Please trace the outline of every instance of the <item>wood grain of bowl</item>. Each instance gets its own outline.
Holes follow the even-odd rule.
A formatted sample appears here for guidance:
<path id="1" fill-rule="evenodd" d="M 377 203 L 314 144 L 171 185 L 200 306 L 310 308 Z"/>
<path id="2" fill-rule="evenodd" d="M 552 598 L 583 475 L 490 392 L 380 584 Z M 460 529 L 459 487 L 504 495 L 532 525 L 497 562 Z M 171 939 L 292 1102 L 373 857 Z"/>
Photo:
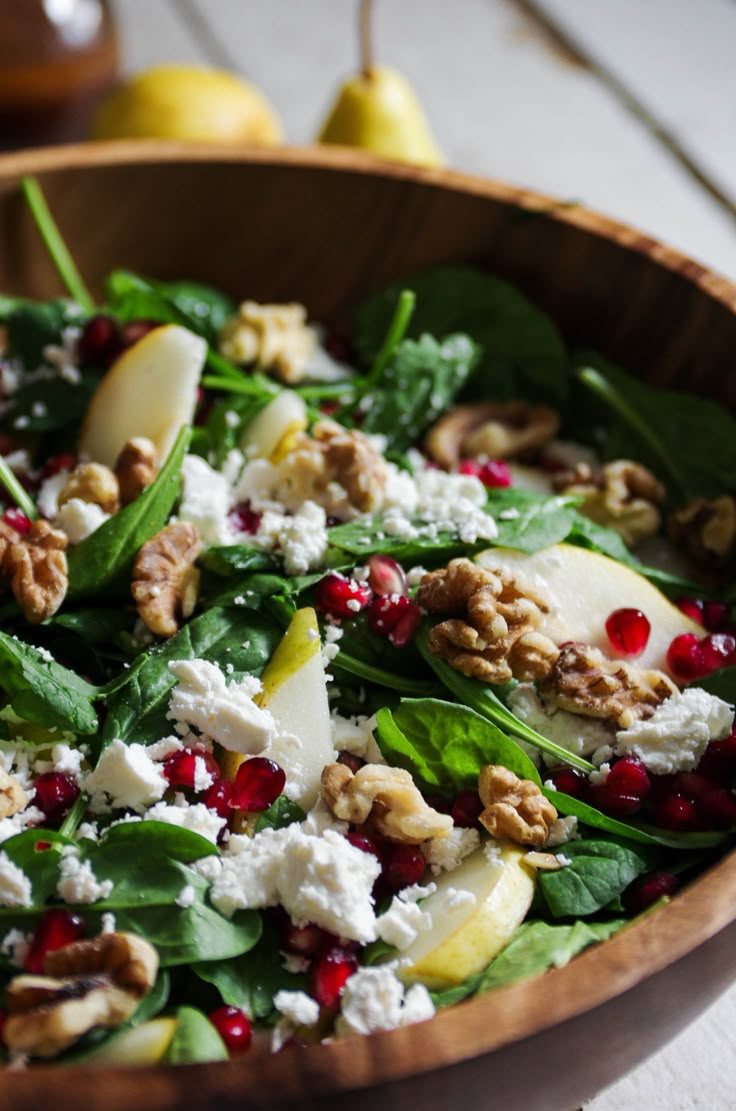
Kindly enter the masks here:
<path id="1" fill-rule="evenodd" d="M 340 325 L 359 296 L 404 273 L 439 261 L 468 261 L 514 281 L 558 320 L 569 340 L 593 346 L 651 382 L 703 393 L 736 410 L 736 285 L 639 233 L 578 206 L 563 205 L 531 192 L 446 171 L 426 171 L 386 164 L 342 150 L 233 151 L 154 144 L 114 144 L 27 152 L 0 158 L 0 290 L 42 298 L 60 292 L 57 282 L 22 202 L 17 182 L 23 174 L 36 173 L 84 276 L 98 291 L 105 272 L 117 265 L 163 279 L 193 278 L 263 300 L 303 300 L 314 318 Z M 441 1012 L 430 1023 L 265 1058 L 214 1065 L 132 1071 L 43 1070 L 5 1074 L 0 1085 L 0 1107 L 13 1111 L 36 1111 L 51 1098 L 56 1111 L 102 1107 L 107 1111 L 157 1111 L 285 1107 L 399 1111 L 463 1105 L 507 1111 L 569 1111 L 657 1049 L 714 1000 L 736 974 L 736 854 L 732 853 L 662 909 L 578 957 L 569 966 Z"/>

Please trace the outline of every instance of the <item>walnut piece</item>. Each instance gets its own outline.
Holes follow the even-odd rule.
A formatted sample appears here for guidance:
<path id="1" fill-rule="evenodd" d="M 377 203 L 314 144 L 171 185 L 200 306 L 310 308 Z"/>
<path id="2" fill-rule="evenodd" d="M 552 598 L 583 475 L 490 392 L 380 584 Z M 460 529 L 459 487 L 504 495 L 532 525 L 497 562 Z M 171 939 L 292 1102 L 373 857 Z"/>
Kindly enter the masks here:
<path id="1" fill-rule="evenodd" d="M 546 799 L 538 785 L 529 780 L 522 779 L 502 765 L 484 765 L 479 776 L 479 793 L 484 809 L 479 818 L 482 825 L 496 838 L 510 840 L 521 845 L 530 844 L 539 848 L 545 843 L 550 826 L 557 818 L 556 808 Z"/>
<path id="2" fill-rule="evenodd" d="M 141 619 L 152 633 L 168 638 L 178 631 L 180 619 L 190 617 L 196 604 L 199 585 L 199 571 L 195 566 L 201 547 L 201 541 L 195 527 L 187 522 L 175 522 L 166 526 L 140 548 L 135 561 L 133 571 L 132 593 Z"/>
<path id="3" fill-rule="evenodd" d="M 114 514 L 120 507 L 118 480 L 111 469 L 99 463 L 90 462 L 77 465 L 59 494 L 56 502 L 60 508 L 74 497 L 85 502 L 99 505 L 104 512 Z"/>
<path id="4" fill-rule="evenodd" d="M 444 415 L 427 433 L 425 444 L 428 454 L 444 467 L 453 467 L 462 458 L 484 457 L 499 459 L 527 459 L 537 454 L 558 433 L 559 419 L 554 410 L 545 406 L 531 406 L 520 401 L 503 402 L 482 402 L 457 406 Z"/>
<path id="5" fill-rule="evenodd" d="M 126 442 L 115 463 L 114 472 L 119 488 L 120 503 L 124 506 L 135 500 L 155 479 L 157 472 L 157 455 L 155 446 L 152 441 L 145 437 L 135 437 Z"/>
<path id="6" fill-rule="evenodd" d="M 613 722 L 624 730 L 636 720 L 649 718 L 660 704 L 677 692 L 678 688 L 664 672 L 639 667 L 621 660 L 608 660 L 599 649 L 579 643 L 572 643 L 562 647 L 557 661 L 549 677 L 540 684 L 539 691 L 546 701 L 568 711 Z"/>
<path id="7" fill-rule="evenodd" d="M 431 629 L 429 636 L 430 651 L 464 674 L 491 683 L 505 683 L 512 679 L 537 680 L 549 674 L 557 658 L 558 649 L 550 639 L 538 631 L 543 616 L 549 609 L 547 601 L 520 577 L 503 570 L 490 571 L 463 557 L 450 562 L 446 568 L 423 575 L 416 601 L 430 614 L 454 615 Z"/>
<path id="8" fill-rule="evenodd" d="M 66 536 L 62 531 L 54 529 L 46 520 L 36 520 L 25 536 L 14 539 L 3 532 L 0 542 L 1 564 L 3 576 L 10 580 L 12 590 L 26 620 L 33 624 L 39 624 L 57 612 L 65 596 L 68 583 L 68 570 L 65 552 L 68 541 Z"/>
<path id="9" fill-rule="evenodd" d="M 336 763 L 325 766 L 322 773 L 322 795 L 328 807 L 336 818 L 359 825 L 369 821 L 378 834 L 400 842 L 417 844 L 431 838 L 442 838 L 448 836 L 453 827 L 452 817 L 436 811 L 426 803 L 408 771 L 400 768 L 374 764 L 367 764 L 354 773 L 343 764 Z"/>
<path id="10" fill-rule="evenodd" d="M 307 315 L 305 307 L 299 303 L 276 304 L 261 304 L 249 300 L 242 303 L 236 312 L 225 324 L 221 333 L 219 347 L 224 356 L 239 364 L 254 364 L 256 369 L 269 371 L 285 384 L 295 384 L 304 377 L 316 346 L 316 332 L 306 323 Z"/>
<path id="11" fill-rule="evenodd" d="M 632 546 L 640 540 L 658 532 L 661 524 L 661 516 L 658 506 L 664 502 L 666 495 L 665 488 L 647 468 L 631 460 L 618 460 L 605 464 L 598 472 L 586 463 L 579 463 L 575 468 L 558 473 L 552 482 L 556 491 L 569 495 L 582 495 L 584 499 L 579 508 L 581 513 L 598 523 L 617 531 L 627 545 Z"/>
<path id="12" fill-rule="evenodd" d="M 294 511 L 306 500 L 312 500 L 323 506 L 327 512 L 345 512 L 345 497 L 349 508 L 368 513 L 381 507 L 388 474 L 385 460 L 372 444 L 366 435 L 358 430 L 347 430 L 335 422 L 326 420 L 315 423 L 311 435 L 302 432 L 297 436 L 291 450 L 278 464 L 282 486 L 278 497 Z"/>
<path id="13" fill-rule="evenodd" d="M 26 794 L 18 780 L 0 767 L 0 820 L 10 817 L 24 809 L 28 800 Z"/>
<path id="14" fill-rule="evenodd" d="M 731 495 L 725 495 L 713 500 L 698 498 L 669 516 L 668 530 L 671 537 L 697 563 L 706 568 L 715 569 L 723 567 L 730 561 L 736 548 L 736 501 Z"/>
<path id="15" fill-rule="evenodd" d="M 44 975 L 18 975 L 6 987 L 5 1002 L 8 1014 L 3 1031 L 3 1040 L 10 1051 L 45 1058 L 55 1057 L 94 1027 L 115 1028 L 131 1017 L 142 999 L 152 988 L 158 969 L 158 953 L 147 941 L 131 933 L 111 932 L 89 940 L 77 941 L 48 953 L 44 959 Z"/>

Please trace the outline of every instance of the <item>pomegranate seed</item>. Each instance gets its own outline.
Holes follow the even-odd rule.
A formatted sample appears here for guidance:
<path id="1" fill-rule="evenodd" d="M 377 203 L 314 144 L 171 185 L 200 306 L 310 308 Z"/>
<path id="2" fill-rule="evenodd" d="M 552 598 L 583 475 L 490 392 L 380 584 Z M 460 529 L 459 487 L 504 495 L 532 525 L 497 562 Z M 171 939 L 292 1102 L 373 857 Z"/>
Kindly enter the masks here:
<path id="1" fill-rule="evenodd" d="M 80 790 L 75 778 L 59 772 L 46 772 L 36 778 L 33 785 L 36 793 L 33 803 L 43 812 L 46 819 L 51 822 L 57 822 L 63 818 L 79 796 Z"/>
<path id="2" fill-rule="evenodd" d="M 345 751 L 338 753 L 337 762 L 349 768 L 354 774 L 358 772 L 361 767 L 365 766 L 365 761 L 360 757 Z"/>
<path id="3" fill-rule="evenodd" d="M 612 817 L 623 817 L 637 813 L 641 809 L 642 799 L 637 795 L 630 794 L 610 788 L 607 781 L 605 783 L 592 785 L 590 789 L 590 803 L 604 813 Z"/>
<path id="4" fill-rule="evenodd" d="M 700 649 L 703 661 L 703 667 L 706 672 L 714 671 L 727 667 L 736 662 L 736 637 L 729 633 L 722 632 L 718 633 L 711 633 L 700 640 Z"/>
<path id="5" fill-rule="evenodd" d="M 443 795 L 436 793 L 429 793 L 424 795 L 425 800 L 428 805 L 438 812 L 448 814 L 451 812 L 452 803 Z"/>
<path id="6" fill-rule="evenodd" d="M 509 466 L 504 460 L 489 460 L 481 466 L 478 476 L 483 484 L 488 488 L 506 488 L 512 486 L 513 482 L 513 477 Z"/>
<path id="7" fill-rule="evenodd" d="M 730 829 L 736 826 L 736 799 L 731 791 L 724 787 L 709 784 L 697 800 L 697 808 L 700 815 L 718 828 Z"/>
<path id="8" fill-rule="evenodd" d="M 478 460 L 470 459 L 466 459 L 460 461 L 457 467 L 457 473 L 479 477 L 480 475 L 482 465 Z"/>
<path id="9" fill-rule="evenodd" d="M 250 1020 L 241 1009 L 233 1006 L 222 1006 L 209 1014 L 208 1018 L 217 1031 L 229 1052 L 235 1054 L 239 1054 L 248 1050 L 250 1046 L 252 1033 Z"/>
<path id="10" fill-rule="evenodd" d="M 702 622 L 708 631 L 713 632 L 722 632 L 729 624 L 731 613 L 731 607 L 725 603 L 713 601 L 706 601 L 703 606 L 703 613 Z"/>
<path id="11" fill-rule="evenodd" d="M 700 624 L 703 624 L 704 612 L 704 604 L 702 600 L 688 596 L 681 596 L 675 601 L 678 607 L 684 614 Z"/>
<path id="12" fill-rule="evenodd" d="M 383 847 L 381 854 L 383 867 L 382 875 L 389 889 L 395 892 L 421 881 L 426 871 L 426 860 L 418 847 L 414 845 L 387 842 Z"/>
<path id="13" fill-rule="evenodd" d="M 698 802 L 714 784 L 706 776 L 697 772 L 683 772 L 675 775 L 670 789 L 670 794 L 680 795 L 692 802 Z"/>
<path id="14" fill-rule="evenodd" d="M 68 453 L 61 453 L 47 460 L 43 470 L 43 475 L 45 478 L 54 476 L 64 471 L 70 471 L 74 469 L 78 460 L 75 454 L 67 452 Z"/>
<path id="15" fill-rule="evenodd" d="M 468 789 L 460 792 L 455 798 L 450 812 L 455 825 L 465 828 L 473 828 L 477 826 L 479 815 L 485 809 L 476 789 Z"/>
<path id="16" fill-rule="evenodd" d="M 197 778 L 198 760 L 204 762 L 206 772 L 217 779 L 220 771 L 218 764 L 210 753 L 185 750 L 173 754 L 163 763 L 163 772 L 171 786 L 178 786 L 193 789 Z"/>
<path id="17" fill-rule="evenodd" d="M 730 736 L 720 741 L 711 742 L 707 747 L 698 767 L 698 771 L 707 776 L 719 780 L 732 776 L 736 769 L 736 729 Z"/>
<path id="18" fill-rule="evenodd" d="M 335 946 L 315 961 L 311 968 L 309 980 L 309 990 L 314 999 L 323 1007 L 330 1010 L 336 1010 L 339 1005 L 340 996 L 347 980 L 357 971 L 358 963 L 355 955 L 341 947 Z"/>
<path id="19" fill-rule="evenodd" d="M 23 511 L 15 507 L 10 507 L 3 513 L 2 518 L 7 525 L 22 535 L 24 535 L 29 532 L 32 526 L 32 521 Z"/>
<path id="20" fill-rule="evenodd" d="M 244 761 L 238 769 L 232 792 L 232 807 L 249 812 L 266 810 L 279 796 L 283 790 L 286 779 L 285 771 L 274 761 L 265 757 L 253 757 Z"/>
<path id="21" fill-rule="evenodd" d="M 631 755 L 618 760 L 612 767 L 606 780 L 606 786 L 614 792 L 643 799 L 651 792 L 651 780 L 642 762 Z"/>
<path id="22" fill-rule="evenodd" d="M 132 346 L 153 330 L 161 326 L 159 322 L 145 319 L 139 319 L 130 321 L 122 325 L 120 333 L 120 340 L 123 350 Z"/>
<path id="23" fill-rule="evenodd" d="M 695 679 L 704 673 L 704 661 L 699 639 L 695 633 L 685 633 L 675 637 L 670 644 L 667 651 L 667 664 L 674 675 L 679 678 L 685 680 Z"/>
<path id="24" fill-rule="evenodd" d="M 215 781 L 206 791 L 202 797 L 204 804 L 215 812 L 220 818 L 228 818 L 232 805 L 232 782 L 224 778 L 220 778 Z"/>
<path id="25" fill-rule="evenodd" d="M 323 345 L 325 349 L 332 358 L 339 362 L 348 363 L 352 362 L 354 353 L 350 341 L 345 337 L 337 333 L 330 332 L 323 341 Z M 336 409 L 338 403 L 333 403 Z"/>
<path id="26" fill-rule="evenodd" d="M 228 515 L 227 520 L 230 527 L 237 532 L 243 532 L 252 535 L 258 532 L 261 524 L 262 514 L 252 509 L 249 502 L 246 501 L 235 507 Z"/>
<path id="27" fill-rule="evenodd" d="M 411 602 L 405 613 L 392 628 L 388 635 L 389 642 L 396 648 L 405 648 L 414 637 L 421 622 L 422 612 L 417 603 Z"/>
<path id="28" fill-rule="evenodd" d="M 654 809 L 655 823 L 659 826 L 677 831 L 691 831 L 697 829 L 699 825 L 696 807 L 693 802 L 680 795 L 673 794 L 656 805 Z"/>
<path id="29" fill-rule="evenodd" d="M 621 608 L 612 612 L 606 620 L 605 626 L 608 637 L 613 647 L 619 654 L 627 656 L 638 656 L 643 652 L 648 642 L 651 630 L 650 622 L 640 610 L 633 608 Z"/>
<path id="30" fill-rule="evenodd" d="M 406 596 L 398 594 L 387 596 L 380 596 L 373 599 L 367 610 L 368 625 L 373 632 L 387 637 L 401 619 L 410 609 L 414 603 Z"/>
<path id="31" fill-rule="evenodd" d="M 375 554 L 369 558 L 367 565 L 369 570 L 368 582 L 374 594 L 379 596 L 398 595 L 407 595 L 408 587 L 405 572 L 399 563 L 391 557 L 380 554 Z"/>
<path id="32" fill-rule="evenodd" d="M 46 954 L 70 944 L 86 935 L 86 924 L 80 916 L 64 909 L 49 909 L 42 916 L 37 926 L 24 962 L 24 970 L 34 974 L 42 974 L 44 970 L 44 961 Z"/>
<path id="33" fill-rule="evenodd" d="M 585 800 L 589 792 L 590 784 L 585 774 L 578 770 L 567 766 L 561 766 L 550 771 L 548 777 L 554 785 L 555 789 L 577 799 Z"/>
<path id="34" fill-rule="evenodd" d="M 380 858 L 381 852 L 375 840 L 367 835 L 354 831 L 347 833 L 347 839 L 352 846 L 364 852 L 372 854 Z"/>
<path id="35" fill-rule="evenodd" d="M 622 901 L 627 912 L 634 914 L 640 913 L 652 906 L 660 899 L 666 896 L 670 896 L 678 890 L 680 883 L 678 877 L 667 871 L 658 871 L 645 876 L 641 876 L 632 882 L 622 895 Z"/>
<path id="36" fill-rule="evenodd" d="M 319 411 L 326 416 L 330 416 L 337 411 L 340 406 L 339 401 L 324 401 L 319 406 Z"/>
<path id="37" fill-rule="evenodd" d="M 366 585 L 347 578 L 336 573 L 330 573 L 317 584 L 315 595 L 316 606 L 320 610 L 329 614 L 334 617 L 353 617 L 368 605 L 372 596 L 370 588 Z"/>
<path id="38" fill-rule="evenodd" d="M 314 924 L 309 923 L 303 926 L 297 926 L 288 919 L 281 932 L 281 948 L 286 951 L 297 954 L 307 959 L 312 959 L 320 953 L 332 948 L 337 944 L 337 940 L 333 935 Z"/>
<path id="39" fill-rule="evenodd" d="M 78 351 L 80 363 L 84 365 L 91 365 L 106 369 L 114 360 L 120 350 L 120 335 L 116 321 L 110 317 L 103 315 L 95 315 L 88 320 L 83 329 L 78 342 Z"/>

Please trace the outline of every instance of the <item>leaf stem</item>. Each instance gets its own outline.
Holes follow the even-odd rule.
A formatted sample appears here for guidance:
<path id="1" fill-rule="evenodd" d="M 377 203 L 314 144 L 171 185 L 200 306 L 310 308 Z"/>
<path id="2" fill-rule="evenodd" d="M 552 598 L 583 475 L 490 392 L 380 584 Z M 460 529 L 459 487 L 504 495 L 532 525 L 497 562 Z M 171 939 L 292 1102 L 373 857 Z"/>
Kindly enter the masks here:
<path id="1" fill-rule="evenodd" d="M 95 303 L 81 276 L 52 216 L 38 181 L 35 177 L 24 177 L 21 182 L 21 187 L 32 216 L 47 250 L 61 280 L 71 297 L 85 310 L 91 313 L 95 308 Z"/>
<path id="2" fill-rule="evenodd" d="M 38 515 L 36 507 L 30 497 L 8 465 L 4 458 L 0 455 L 0 482 L 17 505 L 26 515 L 31 520 L 35 520 Z"/>
<path id="3" fill-rule="evenodd" d="M 393 315 L 383 344 L 376 358 L 366 383 L 368 389 L 379 379 L 388 365 L 396 347 L 403 339 L 412 317 L 416 302 L 416 295 L 412 290 L 404 289 L 399 295 Z"/>
<path id="4" fill-rule="evenodd" d="M 218 375 L 231 381 L 239 382 L 247 379 L 243 372 L 227 359 L 210 347 L 208 350 L 206 358 L 206 365 Z"/>
<path id="5" fill-rule="evenodd" d="M 360 55 L 360 67 L 362 76 L 366 79 L 370 79 L 373 69 L 372 12 L 372 0 L 361 0 L 359 11 L 359 33 Z"/>
<path id="6" fill-rule="evenodd" d="M 203 387 L 246 396 L 254 396 L 266 393 L 274 395 L 278 392 L 277 388 L 267 389 L 261 381 L 257 381 L 247 378 L 235 379 L 210 375 L 206 375 L 200 380 Z"/>
<path id="7" fill-rule="evenodd" d="M 59 833 L 63 836 L 69 838 L 73 837 L 83 817 L 87 807 L 88 801 L 87 796 L 83 793 L 78 796 L 59 829 Z"/>
<path id="8" fill-rule="evenodd" d="M 419 697 L 427 697 L 436 693 L 436 685 L 429 681 L 414 679 L 391 673 L 353 657 L 341 650 L 338 655 L 330 664 L 330 668 L 335 671 L 341 671 L 365 680 L 397 691 L 403 694 Z"/>

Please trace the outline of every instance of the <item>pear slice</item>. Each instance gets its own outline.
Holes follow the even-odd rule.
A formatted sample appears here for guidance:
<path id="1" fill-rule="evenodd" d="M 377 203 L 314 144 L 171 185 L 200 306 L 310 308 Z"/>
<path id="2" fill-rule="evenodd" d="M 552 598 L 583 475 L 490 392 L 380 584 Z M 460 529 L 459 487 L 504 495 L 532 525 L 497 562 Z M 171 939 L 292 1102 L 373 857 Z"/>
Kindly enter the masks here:
<path id="1" fill-rule="evenodd" d="M 264 671 L 262 678 L 263 689 L 256 700 L 261 707 L 270 710 L 280 734 L 269 746 L 265 754 L 280 764 L 291 783 L 298 784 L 292 796 L 304 810 L 309 810 L 318 799 L 322 768 L 334 759 L 330 714 L 318 623 L 314 609 L 307 607 L 297 611 Z M 222 761 L 223 775 L 232 779 L 245 757 L 240 753 L 226 752 Z M 296 746 L 290 737 L 297 737 L 301 745 Z"/>
<path id="2" fill-rule="evenodd" d="M 99 1048 L 93 1051 L 80 1062 L 86 1067 L 141 1067 L 157 1064 L 164 1056 L 171 1042 L 177 1026 L 176 1019 L 169 1017 L 159 1017 L 127 1030 L 119 1035 L 114 1035 Z"/>
<path id="3" fill-rule="evenodd" d="M 402 961 L 410 961 L 397 972 L 407 982 L 421 981 L 432 989 L 441 989 L 461 983 L 469 976 L 482 970 L 509 941 L 525 917 L 533 898 L 535 887 L 535 870 L 524 863 L 524 850 L 509 843 L 500 843 L 498 857 L 490 860 L 485 851 L 492 842 L 476 851 L 453 871 L 443 873 L 437 881 L 437 891 L 422 902 L 422 910 L 432 915 L 432 926 L 419 934 L 410 947 L 401 953 Z M 467 893 L 474 898 L 464 900 L 452 897 L 454 892 Z"/>
<path id="4" fill-rule="evenodd" d="M 635 659 L 638 665 L 662 670 L 669 674 L 666 658 L 667 649 L 676 635 L 690 632 L 703 636 L 703 628 L 684 614 L 645 578 L 627 566 L 599 553 L 567 544 L 557 544 L 530 554 L 507 548 L 486 549 L 476 557 L 478 563 L 489 569 L 501 568 L 513 573 L 518 572 L 551 603 L 551 612 L 544 617 L 540 630 L 558 644 L 570 641 L 580 641 L 601 649 L 610 659 L 618 656 L 606 634 L 605 621 L 614 610 L 633 607 L 643 612 L 651 624 L 650 636 L 644 651 Z"/>
<path id="5" fill-rule="evenodd" d="M 179 325 L 171 324 L 155 328 L 118 357 L 97 386 L 84 417 L 78 446 L 81 454 L 96 462 L 112 467 L 126 442 L 133 437 L 146 437 L 154 442 L 160 462 L 167 457 L 181 426 L 192 422 L 197 401 L 197 390 L 207 351 L 205 340 Z"/>
<path id="6" fill-rule="evenodd" d="M 296 434 L 305 430 L 308 424 L 306 403 L 295 391 L 283 390 L 261 410 L 259 414 L 250 422 L 241 438 L 240 447 L 248 458 L 265 458 L 277 463 L 289 449 Z"/>

